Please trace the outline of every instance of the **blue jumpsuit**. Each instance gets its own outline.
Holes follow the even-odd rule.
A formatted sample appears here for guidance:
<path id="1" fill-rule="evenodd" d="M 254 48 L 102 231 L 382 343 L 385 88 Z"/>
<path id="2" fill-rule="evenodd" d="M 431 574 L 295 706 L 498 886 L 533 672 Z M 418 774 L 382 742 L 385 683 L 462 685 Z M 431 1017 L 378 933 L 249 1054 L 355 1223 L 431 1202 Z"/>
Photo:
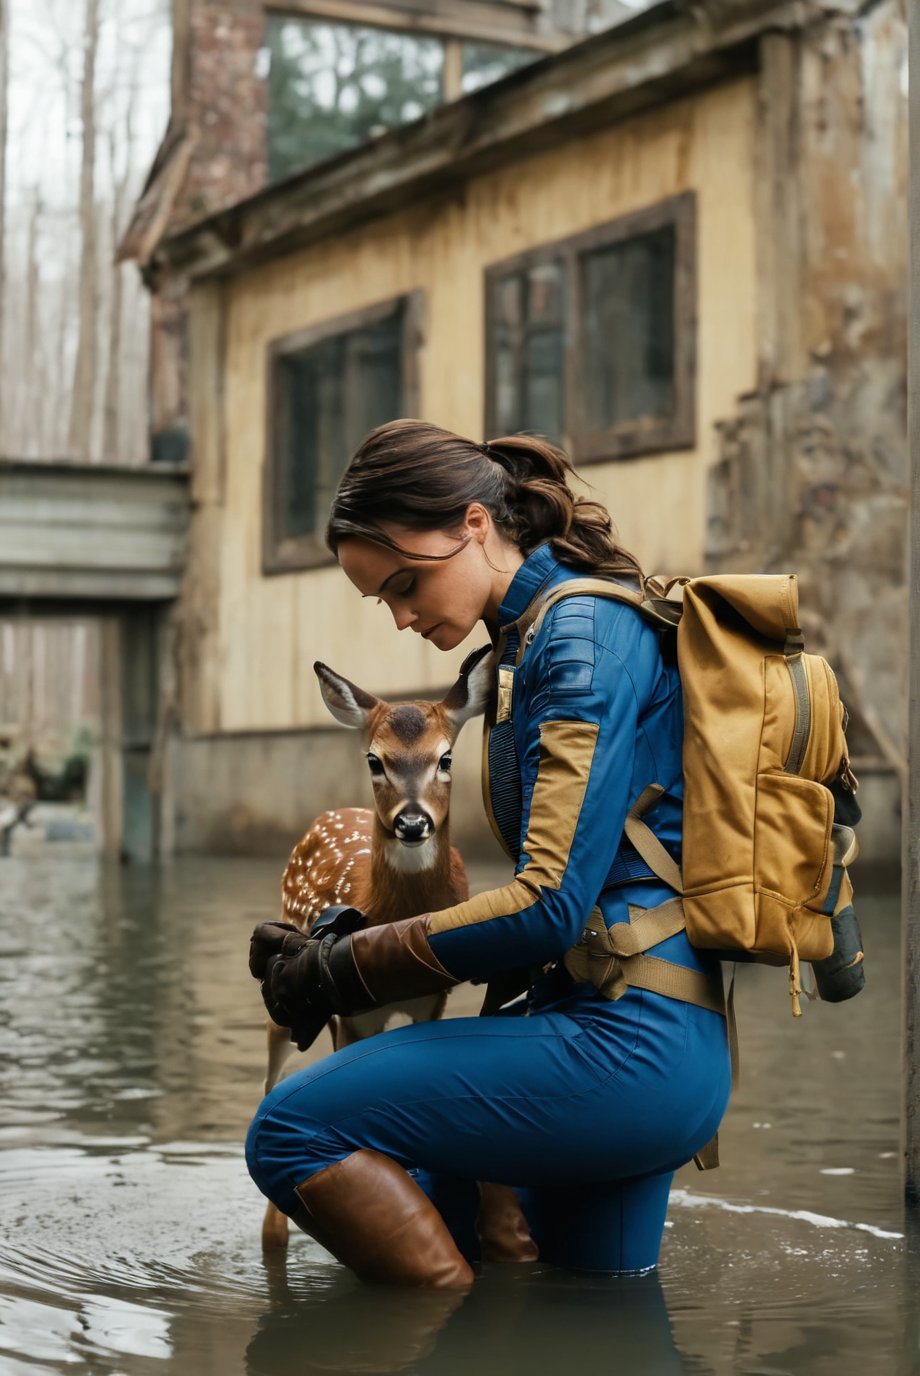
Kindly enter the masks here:
<path id="1" fill-rule="evenodd" d="M 666 790 L 645 820 L 673 857 L 680 861 L 682 707 L 677 669 L 662 656 L 659 634 L 629 604 L 577 594 L 552 606 L 514 675 L 511 714 L 519 782 L 519 855 L 511 884 L 419 920 L 432 962 L 455 981 L 485 979 L 522 966 L 535 972 L 519 1012 L 398 1028 L 341 1051 L 282 1081 L 262 1102 L 247 1137 L 247 1164 L 258 1186 L 283 1212 L 294 1212 L 296 1187 L 324 1168 L 365 1147 L 381 1152 L 417 1173 L 466 1255 L 474 1254 L 475 1181 L 486 1180 L 517 1186 L 542 1260 L 589 1271 L 642 1270 L 657 1263 L 672 1173 L 713 1137 L 728 1102 L 730 1075 L 725 1018 L 709 1009 L 632 986 L 615 1001 L 570 978 L 561 963 L 598 904 L 608 925 L 629 921 L 629 907 L 652 908 L 675 895 L 662 881 L 630 863 L 622 832 L 627 812 L 650 782 Z M 499 613 L 500 629 L 520 619 L 535 598 L 578 574 L 541 545 L 517 571 Z M 680 933 L 651 948 L 650 955 L 706 972 L 713 964 Z"/>

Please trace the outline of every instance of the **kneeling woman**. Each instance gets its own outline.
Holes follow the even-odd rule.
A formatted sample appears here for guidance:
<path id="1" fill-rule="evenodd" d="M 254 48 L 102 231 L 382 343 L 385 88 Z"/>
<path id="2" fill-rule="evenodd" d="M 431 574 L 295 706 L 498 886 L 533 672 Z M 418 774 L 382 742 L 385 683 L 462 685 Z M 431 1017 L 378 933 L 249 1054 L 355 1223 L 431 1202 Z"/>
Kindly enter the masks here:
<path id="1" fill-rule="evenodd" d="M 318 942 L 297 937 L 282 951 L 286 930 L 266 923 L 254 933 L 252 967 L 277 1022 L 344 1013 L 525 970 L 527 992 L 514 1013 L 403 1027 L 339 1052 L 283 1081 L 263 1102 L 248 1134 L 247 1159 L 256 1184 L 283 1211 L 362 1277 L 426 1286 L 463 1286 L 471 1282 L 478 1180 L 516 1187 L 534 1240 L 519 1254 L 578 1269 L 636 1272 L 657 1262 L 672 1173 L 712 1139 L 728 1101 L 730 1069 L 717 965 L 690 946 L 671 903 L 669 925 L 655 927 L 642 914 L 675 898 L 681 845 L 682 715 L 679 678 L 655 628 L 630 604 L 583 591 L 545 601 L 572 580 L 603 577 L 638 591 L 644 580 L 635 559 L 616 545 L 604 507 L 573 495 L 565 458 L 542 440 L 512 436 L 482 446 L 420 421 L 398 421 L 374 430 L 354 455 L 334 499 L 326 539 L 359 593 L 383 600 L 400 631 L 411 627 L 444 652 L 456 648 L 483 620 L 496 647 L 497 691 L 489 747 L 493 820 L 517 867 L 511 884 L 448 909 Z M 607 931 L 618 923 L 620 951 L 639 960 L 610 956 Z"/>

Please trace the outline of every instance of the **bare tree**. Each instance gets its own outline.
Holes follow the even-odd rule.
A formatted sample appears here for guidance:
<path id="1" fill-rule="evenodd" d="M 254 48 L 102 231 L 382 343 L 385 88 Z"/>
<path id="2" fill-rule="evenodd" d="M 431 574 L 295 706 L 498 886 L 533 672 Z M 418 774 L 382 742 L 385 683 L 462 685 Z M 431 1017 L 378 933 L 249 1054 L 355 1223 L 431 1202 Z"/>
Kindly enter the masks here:
<path id="1" fill-rule="evenodd" d="M 112 188 L 110 242 L 112 247 L 109 304 L 108 356 L 106 370 L 103 427 L 103 456 L 108 461 L 119 461 L 123 296 L 123 266 L 115 261 L 114 248 L 118 243 L 123 224 L 130 172 L 130 110 L 127 119 L 128 152 L 123 170 L 119 173 L 117 162 L 117 146 L 114 131 L 109 130 L 108 138 Z"/>
<path id="2" fill-rule="evenodd" d="M 35 189 L 30 216 L 28 233 L 25 314 L 23 333 L 23 356 L 28 362 L 29 374 L 33 380 L 32 386 L 26 390 L 22 429 L 25 442 L 21 451 L 41 454 L 40 439 L 43 407 L 42 402 L 45 380 L 44 354 L 40 318 L 42 289 L 40 243 L 43 206 L 40 193 Z"/>
<path id="3" fill-rule="evenodd" d="M 82 130 L 79 211 L 81 246 L 79 277 L 79 330 L 70 413 L 69 450 L 85 460 L 90 456 L 94 410 L 94 399 L 98 362 L 97 330 L 98 326 L 99 286 L 95 192 L 96 126 L 95 102 L 96 90 L 96 63 L 99 35 L 99 0 L 85 0 L 83 54 L 80 100 Z"/>
<path id="4" fill-rule="evenodd" d="M 6 231 L 6 164 L 8 105 L 8 0 L 0 0 L 0 450 L 2 450 L 4 431 L 3 371 L 2 367 L 3 351 L 4 302 L 6 275 L 5 237 Z"/>

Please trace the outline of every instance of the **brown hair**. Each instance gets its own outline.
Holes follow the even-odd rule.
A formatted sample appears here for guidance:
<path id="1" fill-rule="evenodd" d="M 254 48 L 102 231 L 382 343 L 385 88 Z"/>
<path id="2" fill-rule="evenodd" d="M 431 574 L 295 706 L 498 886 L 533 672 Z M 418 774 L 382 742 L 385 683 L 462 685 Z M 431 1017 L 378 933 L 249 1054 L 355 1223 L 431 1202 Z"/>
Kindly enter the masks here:
<path id="1" fill-rule="evenodd" d="M 368 435 L 353 456 L 334 496 L 325 538 L 333 554 L 343 539 L 356 536 L 381 544 L 409 557 L 443 558 L 452 556 L 416 556 L 405 550 L 381 530 L 379 522 L 390 522 L 420 531 L 459 528 L 471 503 L 480 502 L 490 513 L 498 529 L 526 555 L 547 540 L 559 561 L 592 573 L 643 576 L 636 558 L 616 544 L 609 513 L 601 503 L 574 495 L 567 480 L 574 471 L 562 451 L 540 438 L 522 435 L 506 436 L 480 444 L 420 420 L 402 419 L 380 426 Z"/>

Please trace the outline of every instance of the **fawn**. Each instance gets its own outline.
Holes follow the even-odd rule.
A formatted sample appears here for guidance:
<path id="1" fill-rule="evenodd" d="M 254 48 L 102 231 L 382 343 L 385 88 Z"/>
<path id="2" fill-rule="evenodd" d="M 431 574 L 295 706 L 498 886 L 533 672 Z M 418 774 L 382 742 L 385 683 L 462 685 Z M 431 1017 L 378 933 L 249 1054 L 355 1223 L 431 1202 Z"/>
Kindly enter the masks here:
<path id="1" fill-rule="evenodd" d="M 325 703 L 338 722 L 363 731 L 374 794 L 374 809 L 348 808 L 328 811 L 317 818 L 292 852 L 282 879 L 282 919 L 307 929 L 326 906 L 342 903 L 362 909 L 371 925 L 450 906 L 469 897 L 463 859 L 450 844 L 448 821 L 452 747 L 465 720 L 484 711 L 492 686 L 492 657 L 483 652 L 467 660 L 458 679 L 441 702 L 416 701 L 387 704 L 317 662 L 314 667 Z M 355 1016 L 330 1019 L 335 1050 L 383 1030 L 391 1017 L 404 1012 L 415 1022 L 438 1019 L 445 1009 L 445 992 L 384 1006 Z M 268 1061 L 266 1093 L 276 1084 L 291 1049 L 289 1030 L 268 1022 Z M 284 1247 L 287 1241 L 287 1218 L 269 1203 L 261 1233 L 264 1247 Z M 481 1185 L 482 1200 L 492 1214 L 517 1213 L 504 1186 Z"/>

